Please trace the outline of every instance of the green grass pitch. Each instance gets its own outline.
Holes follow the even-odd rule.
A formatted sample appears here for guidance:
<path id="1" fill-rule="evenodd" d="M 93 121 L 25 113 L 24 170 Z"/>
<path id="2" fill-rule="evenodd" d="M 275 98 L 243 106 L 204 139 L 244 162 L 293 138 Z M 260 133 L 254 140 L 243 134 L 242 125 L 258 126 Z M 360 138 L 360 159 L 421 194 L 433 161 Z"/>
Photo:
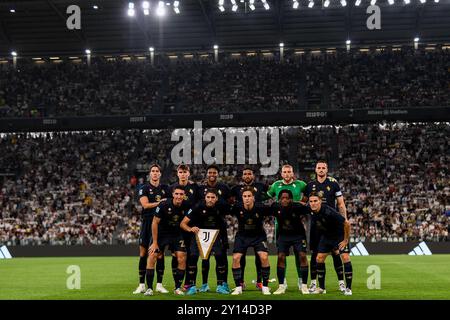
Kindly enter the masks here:
<path id="1" fill-rule="evenodd" d="M 212 292 L 199 294 L 192 296 L 176 296 L 171 293 L 165 295 L 157 293 L 150 297 L 131 294 L 137 285 L 137 271 L 138 257 L 133 257 L 27 258 L 14 258 L 10 260 L 0 260 L 0 299 L 130 299 L 151 300 L 162 299 L 185 300 L 210 300 L 214 299 L 229 300 L 239 299 L 258 300 L 280 300 L 359 299 L 395 299 L 399 300 L 412 299 L 450 299 L 450 255 L 417 256 L 397 255 L 378 255 L 363 257 L 352 257 L 354 273 L 353 288 L 353 296 L 343 296 L 337 289 L 337 280 L 331 258 L 327 258 L 327 272 L 326 277 L 327 295 L 303 295 L 298 291 L 294 260 L 292 256 L 288 257 L 287 279 L 289 287 L 285 295 L 273 296 L 263 296 L 250 281 L 255 278 L 254 257 L 248 254 L 245 278 L 248 289 L 240 296 L 220 295 L 215 293 L 215 260 L 211 259 L 210 281 L 209 282 Z M 81 289 L 68 290 L 66 284 L 69 276 L 66 272 L 69 265 L 78 265 L 81 271 Z M 371 274 L 367 274 L 367 268 L 373 264 L 381 269 L 381 289 L 368 289 L 367 281 Z M 170 269 L 170 257 L 166 257 L 166 265 L 164 284 L 168 289 L 173 290 L 173 281 Z M 276 278 L 276 256 L 270 256 L 271 278 Z M 229 278 L 230 287 L 234 288 L 230 267 Z M 270 283 L 273 292 L 278 286 L 278 282 Z M 201 271 L 196 281 L 199 286 L 201 279 Z"/>

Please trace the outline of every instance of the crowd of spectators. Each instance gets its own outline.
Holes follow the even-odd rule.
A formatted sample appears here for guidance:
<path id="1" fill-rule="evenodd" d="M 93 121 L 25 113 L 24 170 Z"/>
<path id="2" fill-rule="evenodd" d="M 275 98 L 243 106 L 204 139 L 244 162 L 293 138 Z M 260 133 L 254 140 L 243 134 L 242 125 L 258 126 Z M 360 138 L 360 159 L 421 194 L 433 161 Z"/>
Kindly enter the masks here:
<path id="1" fill-rule="evenodd" d="M 152 131 L 127 130 L 123 131 L 5 134 L 0 136 L 0 171 L 13 168 L 14 176 L 0 176 L 0 242 L 9 245 L 44 244 L 92 244 L 137 243 L 140 225 L 140 207 L 135 191 L 144 184 L 149 162 L 167 160 L 163 167 L 163 183 L 174 183 L 174 168 L 170 161 L 170 150 L 176 142 L 171 142 L 169 130 Z M 290 161 L 294 149 L 298 151 L 295 159 L 314 162 L 320 158 L 330 159 L 330 174 L 338 180 L 344 193 L 354 241 L 411 241 L 415 240 L 448 241 L 449 217 L 444 213 L 450 210 L 450 177 L 449 173 L 450 153 L 450 125 L 446 123 L 434 124 L 398 124 L 387 124 L 305 127 L 292 128 L 288 131 L 281 128 L 281 143 L 280 164 Z M 223 165 L 219 173 L 225 183 L 232 185 L 239 180 L 240 166 Z M 198 183 L 203 183 L 205 166 L 194 165 L 191 179 Z M 229 219 L 229 240 L 233 241 L 237 226 L 235 220 Z M 273 241 L 273 221 L 269 219 L 265 224 L 269 239 Z M 280 178 L 276 175 L 256 179 L 269 184 Z M 138 163 L 144 168 L 144 177 L 134 177 Z M 300 171 L 296 177 L 309 182 L 309 172 Z M 296 149 L 291 146 L 293 142 L 299 143 Z M 295 140 L 288 135 L 296 133 Z"/>
<path id="2" fill-rule="evenodd" d="M 405 49 L 367 52 L 354 51 L 350 53 L 338 51 L 315 54 L 287 52 L 283 63 L 275 56 L 267 57 L 263 55 L 247 56 L 225 56 L 217 63 L 210 58 L 172 59 L 159 57 L 152 67 L 148 60 L 127 60 L 99 57 L 93 57 L 89 67 L 84 61 L 76 63 L 66 60 L 57 64 L 49 62 L 42 64 L 20 61 L 16 71 L 10 64 L 0 65 L 0 117 L 79 116 L 106 115 L 133 115 L 171 113 L 243 112 L 254 111 L 284 111 L 319 106 L 330 108 L 375 108 L 429 106 L 450 106 L 450 49 L 437 49 L 433 51 Z"/>

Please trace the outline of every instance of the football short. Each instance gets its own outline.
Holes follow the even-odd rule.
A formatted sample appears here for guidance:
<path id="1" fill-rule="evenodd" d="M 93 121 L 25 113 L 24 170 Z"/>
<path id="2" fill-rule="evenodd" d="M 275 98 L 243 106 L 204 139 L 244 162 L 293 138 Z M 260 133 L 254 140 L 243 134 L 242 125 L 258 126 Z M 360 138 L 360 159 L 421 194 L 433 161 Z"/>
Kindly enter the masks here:
<path id="1" fill-rule="evenodd" d="M 168 248 L 172 253 L 177 251 L 186 252 L 186 246 L 185 241 L 181 233 L 177 235 L 173 235 L 167 234 L 169 235 L 160 234 L 158 238 L 158 246 L 161 252 L 164 252 L 166 245 Z"/>
<path id="2" fill-rule="evenodd" d="M 294 252 L 302 252 L 306 253 L 307 251 L 307 245 L 306 236 L 302 235 L 289 236 L 287 235 L 280 235 L 277 241 L 277 245 L 278 253 L 284 253 L 289 256 L 291 246 L 293 248 Z"/>
<path id="3" fill-rule="evenodd" d="M 238 233 L 235 238 L 233 253 L 241 253 L 245 255 L 249 247 L 253 247 L 255 252 L 259 252 L 260 251 L 264 252 L 268 252 L 267 238 L 266 235 L 260 235 L 252 237 L 240 235 Z"/>
<path id="4" fill-rule="evenodd" d="M 342 250 L 339 249 L 339 243 L 343 241 L 343 237 L 336 239 L 331 239 L 324 236 L 321 236 L 318 246 L 317 251 L 319 253 L 329 253 L 338 249 L 340 254 L 345 253 L 350 253 L 350 246 L 349 244 Z"/>

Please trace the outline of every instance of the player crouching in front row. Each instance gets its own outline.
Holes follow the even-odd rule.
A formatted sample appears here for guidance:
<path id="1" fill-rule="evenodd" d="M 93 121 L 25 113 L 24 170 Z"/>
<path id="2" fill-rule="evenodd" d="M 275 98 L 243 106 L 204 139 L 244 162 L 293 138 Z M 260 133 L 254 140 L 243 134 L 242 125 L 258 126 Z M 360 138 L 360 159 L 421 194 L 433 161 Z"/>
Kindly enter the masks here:
<path id="1" fill-rule="evenodd" d="M 317 271 L 319 286 L 312 294 L 322 294 L 326 293 L 325 286 L 325 276 L 326 272 L 325 261 L 330 252 L 340 251 L 344 249 L 348 243 L 350 229 L 350 225 L 341 214 L 332 208 L 326 205 L 322 205 L 322 198 L 318 193 L 312 192 L 309 197 L 309 203 L 312 214 L 316 216 L 316 225 L 321 234 L 318 247 L 317 264 Z M 345 295 L 352 295 L 351 286 L 352 274 L 352 270 L 346 270 L 347 289 L 344 292 Z"/>
<path id="2" fill-rule="evenodd" d="M 148 289 L 144 295 L 153 295 L 153 287 L 154 271 L 157 257 L 160 252 L 164 252 L 166 245 L 174 253 L 178 261 L 178 267 L 176 271 L 174 294 L 179 295 L 184 295 L 181 286 L 185 275 L 186 265 L 186 248 L 181 230 L 179 226 L 184 216 L 190 211 L 189 204 L 184 199 L 185 193 L 184 188 L 180 186 L 174 186 L 172 194 L 173 198 L 160 204 L 156 209 L 152 224 L 152 236 L 153 242 L 149 249 L 149 259 L 146 273 Z"/>

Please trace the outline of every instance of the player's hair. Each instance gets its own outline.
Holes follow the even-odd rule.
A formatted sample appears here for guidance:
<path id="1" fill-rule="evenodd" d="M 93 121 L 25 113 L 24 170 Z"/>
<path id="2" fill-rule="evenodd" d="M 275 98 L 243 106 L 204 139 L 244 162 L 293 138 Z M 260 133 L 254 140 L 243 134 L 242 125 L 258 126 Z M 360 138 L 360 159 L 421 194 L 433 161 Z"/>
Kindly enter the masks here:
<path id="1" fill-rule="evenodd" d="M 182 171 L 186 171 L 190 172 L 190 167 L 188 165 L 184 164 L 180 164 L 179 166 L 178 164 L 177 171 L 182 170 Z"/>
<path id="2" fill-rule="evenodd" d="M 289 198 L 289 199 L 293 199 L 293 195 L 291 191 L 287 189 L 284 189 L 280 191 L 278 195 L 278 201 L 281 198 L 282 194 L 287 194 Z"/>
<path id="3" fill-rule="evenodd" d="M 290 167 L 293 171 L 293 166 L 289 164 L 285 164 L 281 167 L 281 171 L 284 167 Z"/>
<path id="4" fill-rule="evenodd" d="M 178 184 L 176 186 L 175 184 L 172 188 L 172 193 L 176 190 L 182 190 L 184 193 L 185 191 L 184 187 Z"/>
<path id="5" fill-rule="evenodd" d="M 323 159 L 319 159 L 316 163 L 316 165 L 319 163 L 323 163 L 327 165 L 328 168 L 328 162 L 327 161 Z"/>
<path id="6" fill-rule="evenodd" d="M 154 163 L 150 165 L 149 171 L 153 170 L 151 169 L 155 167 L 159 169 L 160 172 L 162 172 L 162 170 L 160 166 L 158 164 Z"/>
<path id="7" fill-rule="evenodd" d="M 248 166 L 244 166 L 241 173 L 243 174 L 244 171 L 249 170 L 253 172 L 254 172 L 254 169 L 252 167 Z"/>
<path id="8" fill-rule="evenodd" d="M 217 189 L 213 188 L 207 188 L 206 192 L 205 193 L 205 197 L 206 195 L 206 194 L 211 193 L 215 195 L 217 198 L 218 196 L 218 194 Z"/>
<path id="9" fill-rule="evenodd" d="M 317 197 L 321 200 L 322 200 L 322 196 L 317 192 L 314 191 L 310 193 L 309 198 L 313 197 Z"/>
<path id="10" fill-rule="evenodd" d="M 219 167 L 215 164 L 211 164 L 207 166 L 206 171 L 208 171 L 210 169 L 215 169 L 218 173 L 219 171 Z"/>
<path id="11" fill-rule="evenodd" d="M 250 186 L 244 186 L 241 193 L 243 194 L 244 192 L 249 191 L 251 192 L 254 197 L 255 193 L 254 187 Z"/>

